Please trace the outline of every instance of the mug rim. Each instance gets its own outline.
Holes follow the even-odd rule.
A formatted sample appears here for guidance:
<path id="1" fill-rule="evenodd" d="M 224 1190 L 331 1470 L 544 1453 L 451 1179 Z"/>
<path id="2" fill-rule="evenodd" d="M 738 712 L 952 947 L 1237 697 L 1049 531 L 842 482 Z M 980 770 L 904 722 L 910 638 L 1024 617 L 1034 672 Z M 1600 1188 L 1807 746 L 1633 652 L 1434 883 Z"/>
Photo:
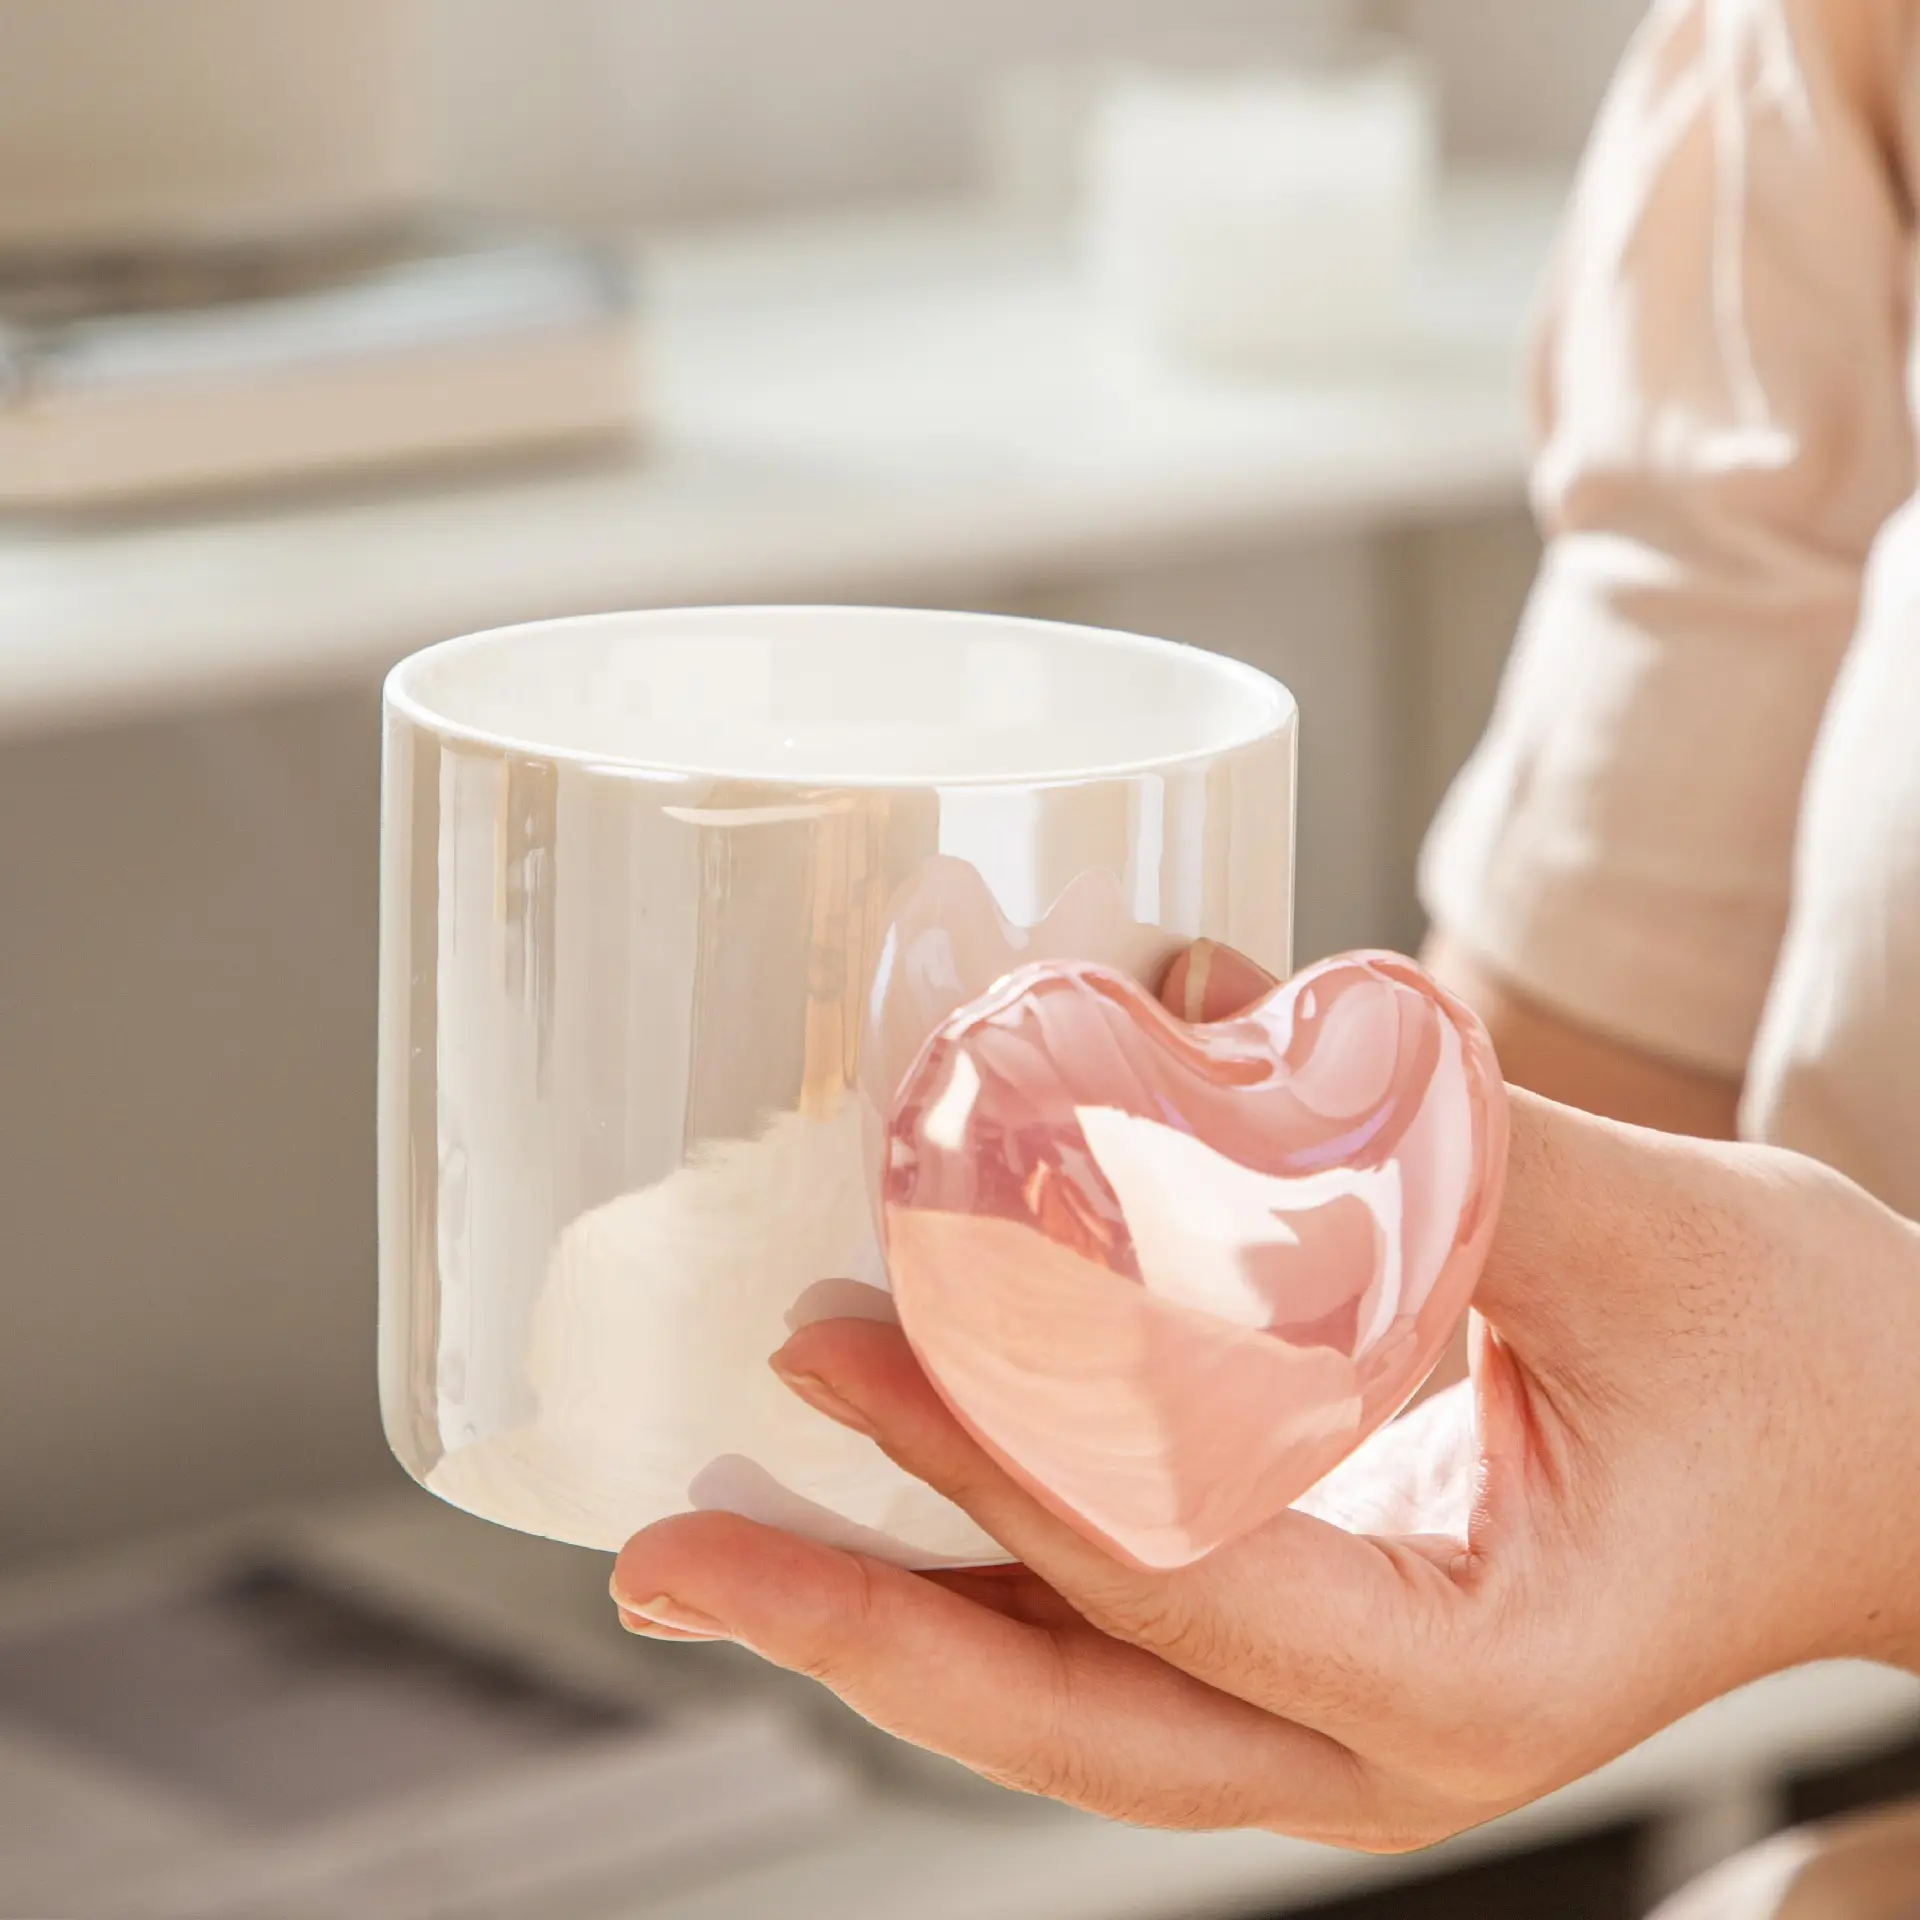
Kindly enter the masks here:
<path id="1" fill-rule="evenodd" d="M 1298 703 L 1284 683 L 1250 663 L 1185 643 L 1119 629 L 1022 615 L 888 606 L 786 603 L 761 605 L 640 608 L 508 623 L 441 640 L 406 656 L 390 669 L 383 686 L 383 709 L 430 736 L 494 752 L 611 774 L 681 780 L 732 780 L 789 789 L 1039 788 L 1081 785 L 1212 763 L 1279 737 L 1297 720 Z M 430 706 L 413 683 L 435 663 L 530 636 L 608 627 L 674 628 L 675 624 L 717 622 L 777 629 L 801 619 L 861 623 L 898 620 L 1005 634 L 1066 634 L 1117 653 L 1154 656 L 1230 689 L 1246 720 L 1201 746 L 1100 764 L 917 778 L 907 774 L 839 773 L 821 776 L 675 760 L 557 744 L 455 718 Z"/>

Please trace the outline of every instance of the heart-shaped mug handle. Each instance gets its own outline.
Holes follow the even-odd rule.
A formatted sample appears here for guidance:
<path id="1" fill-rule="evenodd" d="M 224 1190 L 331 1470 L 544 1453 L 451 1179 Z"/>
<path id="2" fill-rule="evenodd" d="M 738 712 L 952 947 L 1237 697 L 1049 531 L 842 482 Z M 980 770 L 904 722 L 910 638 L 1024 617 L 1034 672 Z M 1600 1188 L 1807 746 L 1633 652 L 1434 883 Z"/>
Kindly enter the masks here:
<path id="1" fill-rule="evenodd" d="M 902 1080 L 889 1117 L 881 1194 L 886 1261 L 901 1325 L 934 1386 L 986 1451 L 1060 1518 L 1119 1558 L 1146 1569 L 1184 1566 L 1273 1519 L 1403 1407 L 1435 1366 L 1467 1308 L 1496 1224 L 1508 1146 L 1506 1093 L 1489 1037 L 1474 1015 L 1406 958 L 1367 952 L 1307 967 L 1231 1018 L 1196 1025 L 1177 1019 L 1133 979 L 1108 968 L 1058 961 L 1022 968 L 941 1023 Z"/>

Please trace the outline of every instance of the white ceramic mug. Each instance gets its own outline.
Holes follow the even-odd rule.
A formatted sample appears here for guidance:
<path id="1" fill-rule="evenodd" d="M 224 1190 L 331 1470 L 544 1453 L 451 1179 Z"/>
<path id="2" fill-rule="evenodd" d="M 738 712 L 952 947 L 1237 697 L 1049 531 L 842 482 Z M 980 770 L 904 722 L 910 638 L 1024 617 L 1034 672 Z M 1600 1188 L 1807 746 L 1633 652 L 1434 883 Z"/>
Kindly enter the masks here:
<path id="1" fill-rule="evenodd" d="M 870 1198 L 883 1116 L 896 1084 L 934 1024 L 1020 962 L 1049 956 L 1098 960 L 1147 978 L 1192 937 L 1229 941 L 1278 973 L 1290 964 L 1296 712 L 1287 690 L 1246 665 L 1160 641 L 1016 619 L 870 609 L 758 608 L 612 615 L 504 629 L 438 645 L 400 664 L 386 685 L 379 1111 L 382 1406 L 390 1444 L 412 1475 L 455 1504 L 503 1524 L 605 1550 L 669 1513 L 718 1507 L 921 1567 L 1005 1558 L 965 1515 L 787 1392 L 765 1364 L 793 1327 L 829 1314 L 891 1315 Z"/>

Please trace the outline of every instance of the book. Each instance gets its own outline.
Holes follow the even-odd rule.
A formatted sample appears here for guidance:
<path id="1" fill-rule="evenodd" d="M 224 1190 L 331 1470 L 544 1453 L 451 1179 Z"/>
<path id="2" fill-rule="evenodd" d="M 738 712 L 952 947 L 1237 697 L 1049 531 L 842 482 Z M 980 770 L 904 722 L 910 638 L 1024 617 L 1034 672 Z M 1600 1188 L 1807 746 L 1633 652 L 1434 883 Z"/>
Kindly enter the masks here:
<path id="1" fill-rule="evenodd" d="M 634 269 L 618 248 L 594 241 L 442 220 L 293 238 L 161 249 L 0 249 L 0 509 L 55 509 L 215 490 L 388 465 L 450 461 L 631 440 L 641 424 L 639 296 Z"/>

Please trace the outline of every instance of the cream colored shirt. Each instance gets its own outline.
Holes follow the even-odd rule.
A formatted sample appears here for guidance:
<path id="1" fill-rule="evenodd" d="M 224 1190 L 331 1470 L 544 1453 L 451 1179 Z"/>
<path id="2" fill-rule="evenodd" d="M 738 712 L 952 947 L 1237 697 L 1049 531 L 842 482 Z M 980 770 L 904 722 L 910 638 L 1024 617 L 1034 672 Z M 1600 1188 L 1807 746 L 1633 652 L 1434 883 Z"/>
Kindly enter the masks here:
<path id="1" fill-rule="evenodd" d="M 1542 426 L 1534 499 L 1549 548 L 1489 732 L 1448 799 L 1423 855 L 1422 891 L 1433 920 L 1534 998 L 1592 1027 L 1675 1060 L 1745 1076 L 1744 1131 L 1834 1163 L 1909 1216 L 1920 1217 L 1920 523 L 1911 396 L 1916 187 L 1920 187 L 1920 5 L 1913 0 L 1660 0 L 1636 40 L 1596 130 L 1559 253 L 1537 365 Z"/>

